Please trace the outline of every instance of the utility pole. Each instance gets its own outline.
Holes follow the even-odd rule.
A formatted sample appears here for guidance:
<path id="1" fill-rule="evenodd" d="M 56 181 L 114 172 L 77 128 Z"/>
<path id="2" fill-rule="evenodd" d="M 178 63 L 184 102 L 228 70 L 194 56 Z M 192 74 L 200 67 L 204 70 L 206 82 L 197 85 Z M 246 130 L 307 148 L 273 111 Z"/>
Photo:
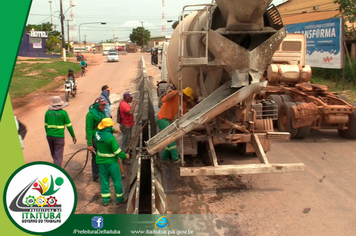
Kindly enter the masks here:
<path id="1" fill-rule="evenodd" d="M 142 49 L 140 50 L 143 50 L 144 44 L 144 32 L 143 23 L 145 22 L 141 21 L 140 23 L 142 24 Z"/>
<path id="2" fill-rule="evenodd" d="M 86 48 L 86 42 L 87 44 L 86 37 L 87 35 L 84 35 L 84 48 Z"/>
<path id="3" fill-rule="evenodd" d="M 52 1 L 49 1 L 50 5 L 50 13 L 51 23 L 53 26 L 52 13 Z"/>
<path id="4" fill-rule="evenodd" d="M 71 20 L 65 20 L 63 21 L 67 21 L 67 37 L 68 45 L 67 50 L 69 51 L 70 48 L 69 43 L 70 43 L 69 38 L 69 21 L 73 21 Z"/>
<path id="5" fill-rule="evenodd" d="M 62 0 L 60 0 L 60 18 L 61 24 L 62 40 L 62 50 L 63 60 L 65 63 L 66 59 L 66 50 L 65 46 L 64 31 L 64 17 L 62 4 Z"/>
<path id="6" fill-rule="evenodd" d="M 115 32 L 113 28 L 113 38 L 114 50 L 115 48 Z"/>

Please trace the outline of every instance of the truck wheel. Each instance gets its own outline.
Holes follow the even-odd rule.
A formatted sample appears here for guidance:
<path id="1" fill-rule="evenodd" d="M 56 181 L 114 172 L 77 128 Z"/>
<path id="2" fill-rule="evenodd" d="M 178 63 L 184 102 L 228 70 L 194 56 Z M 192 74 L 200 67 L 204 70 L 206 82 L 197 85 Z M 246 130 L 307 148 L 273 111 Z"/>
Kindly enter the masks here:
<path id="1" fill-rule="evenodd" d="M 278 111 L 276 112 L 278 112 L 282 103 L 282 100 L 280 96 L 278 95 L 270 95 L 265 99 L 269 99 L 274 101 L 278 108 Z M 273 124 L 274 128 L 278 128 L 278 120 L 273 120 Z M 278 116 L 277 117 L 278 119 Z"/>
<path id="2" fill-rule="evenodd" d="M 311 130 L 311 126 L 304 126 L 306 127 L 302 127 L 298 128 L 298 131 L 295 137 L 297 139 L 303 139 L 307 136 L 308 136 Z"/>
<path id="3" fill-rule="evenodd" d="M 283 102 L 293 102 L 292 97 L 291 99 L 290 95 L 284 94 L 279 96 L 281 97 L 281 98 Z"/>
<path id="4" fill-rule="evenodd" d="M 69 91 L 66 91 L 65 94 L 65 99 L 67 103 L 69 100 Z"/>
<path id="5" fill-rule="evenodd" d="M 306 126 L 304 127 L 299 127 L 298 130 L 297 134 L 295 138 L 298 139 L 303 139 L 307 136 L 308 136 L 311 130 L 311 126 Z M 302 102 L 296 102 L 297 106 L 298 105 L 302 104 Z"/>
<path id="6" fill-rule="evenodd" d="M 268 99 L 273 100 L 276 104 L 276 105 L 280 106 L 282 104 L 282 100 L 280 96 L 281 95 L 270 95 L 265 99 Z"/>
<path id="7" fill-rule="evenodd" d="M 352 114 L 349 115 L 349 122 L 345 125 L 349 128 L 345 130 L 338 130 L 340 136 L 347 139 L 355 139 L 356 137 L 356 110 L 354 110 Z"/>
<path id="8" fill-rule="evenodd" d="M 281 105 L 281 109 L 279 110 L 278 119 L 278 123 L 279 131 L 284 132 L 288 132 L 291 134 L 291 138 L 295 138 L 298 132 L 298 128 L 293 128 L 292 123 L 292 115 L 289 109 L 290 107 L 295 106 L 295 103 L 291 102 L 285 102 Z"/>

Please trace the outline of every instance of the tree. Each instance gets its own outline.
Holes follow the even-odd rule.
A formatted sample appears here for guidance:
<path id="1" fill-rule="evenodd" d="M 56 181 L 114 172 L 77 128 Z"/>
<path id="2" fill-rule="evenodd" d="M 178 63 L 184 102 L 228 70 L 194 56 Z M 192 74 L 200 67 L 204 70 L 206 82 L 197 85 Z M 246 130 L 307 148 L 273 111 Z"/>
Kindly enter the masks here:
<path id="1" fill-rule="evenodd" d="M 138 28 L 134 29 L 133 30 L 129 37 L 131 41 L 132 42 L 143 47 L 150 39 L 150 31 L 147 30 L 142 27 L 136 27 Z"/>
<path id="2" fill-rule="evenodd" d="M 344 20 L 350 23 L 351 26 L 345 24 L 345 32 L 346 36 L 352 37 L 356 37 L 356 31 L 355 27 L 356 19 L 356 0 L 334 0 L 334 4 L 335 3 L 339 5 L 339 15 L 343 16 Z"/>
<path id="3" fill-rule="evenodd" d="M 48 52 L 60 52 L 61 47 L 60 49 L 59 45 L 61 45 L 62 41 L 57 37 L 53 35 L 51 36 L 49 36 L 46 41 L 46 48 Z"/>
<path id="4" fill-rule="evenodd" d="M 45 23 L 44 23 L 37 25 L 28 24 L 25 28 L 26 32 L 29 33 L 33 28 L 36 31 L 44 31 L 48 32 L 48 37 L 52 36 L 60 37 L 60 32 L 58 31 L 53 30 L 53 24 L 52 24 L 49 22 Z"/>

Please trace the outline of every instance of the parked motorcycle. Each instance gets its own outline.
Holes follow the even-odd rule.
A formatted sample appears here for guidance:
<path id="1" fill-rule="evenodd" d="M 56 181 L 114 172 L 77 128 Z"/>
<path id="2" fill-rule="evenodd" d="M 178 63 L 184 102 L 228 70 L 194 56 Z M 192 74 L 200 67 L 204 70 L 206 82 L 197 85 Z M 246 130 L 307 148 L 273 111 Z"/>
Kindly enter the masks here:
<path id="1" fill-rule="evenodd" d="M 75 82 L 75 85 L 73 79 L 67 78 L 69 79 L 65 80 L 65 99 L 68 103 L 69 99 L 69 96 L 75 97 L 77 92 L 76 86 L 77 84 L 77 82 Z"/>

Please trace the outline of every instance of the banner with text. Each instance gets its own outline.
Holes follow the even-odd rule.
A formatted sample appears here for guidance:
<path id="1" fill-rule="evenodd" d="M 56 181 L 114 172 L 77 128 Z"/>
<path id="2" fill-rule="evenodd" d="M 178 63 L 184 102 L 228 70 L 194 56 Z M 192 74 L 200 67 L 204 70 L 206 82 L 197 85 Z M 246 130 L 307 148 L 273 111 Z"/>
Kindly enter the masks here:
<path id="1" fill-rule="evenodd" d="M 306 37 L 306 63 L 312 67 L 329 68 L 339 69 L 344 67 L 343 33 L 342 26 L 342 18 L 331 18 L 331 19 L 316 21 L 294 24 L 290 25 L 286 25 L 286 29 L 287 33 L 303 33 Z"/>

